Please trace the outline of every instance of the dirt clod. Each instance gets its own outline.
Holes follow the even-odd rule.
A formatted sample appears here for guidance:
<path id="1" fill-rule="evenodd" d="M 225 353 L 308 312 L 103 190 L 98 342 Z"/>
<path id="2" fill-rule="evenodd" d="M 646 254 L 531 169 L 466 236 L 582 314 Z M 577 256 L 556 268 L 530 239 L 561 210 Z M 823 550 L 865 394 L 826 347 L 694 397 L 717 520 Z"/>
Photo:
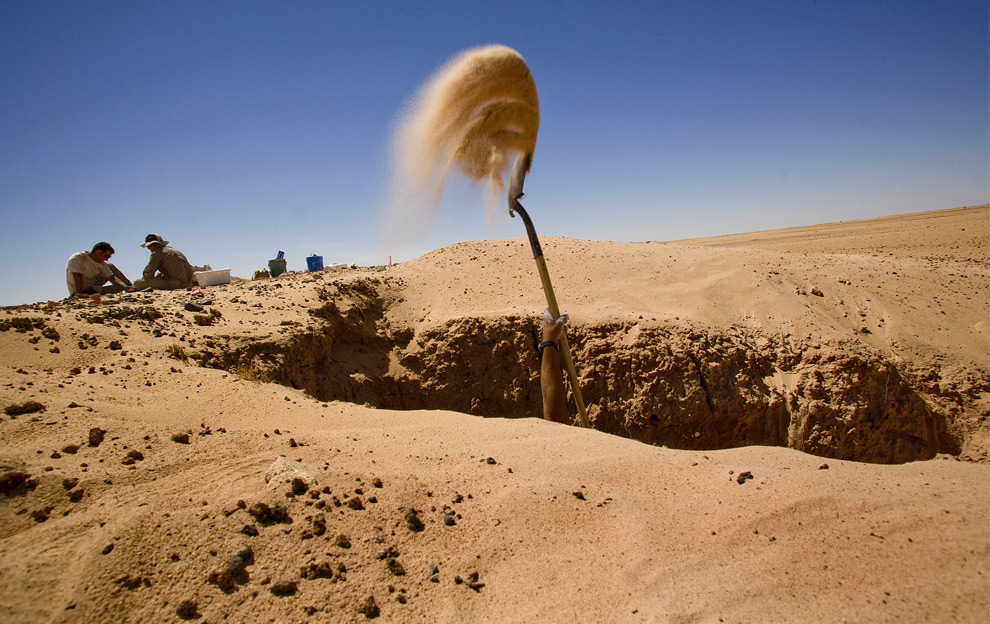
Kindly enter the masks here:
<path id="1" fill-rule="evenodd" d="M 404 517 L 407 526 L 411 531 L 420 532 L 426 528 L 419 516 L 419 512 L 415 509 L 410 508 L 405 512 Z"/>
<path id="2" fill-rule="evenodd" d="M 176 614 L 183 619 L 193 619 L 199 617 L 198 606 L 195 601 L 187 600 L 182 600 L 176 608 Z"/>
<path id="3" fill-rule="evenodd" d="M 368 619 L 372 619 L 377 618 L 380 614 L 380 610 L 373 596 L 368 596 L 359 608 L 358 611 Z"/>
<path id="4" fill-rule="evenodd" d="M 208 582 L 215 584 L 223 591 L 229 591 L 238 585 L 242 585 L 248 582 L 249 576 L 245 568 L 253 563 L 253 552 L 250 546 L 244 546 L 240 551 L 227 559 L 222 566 L 210 573 L 208 578 Z"/>
<path id="5" fill-rule="evenodd" d="M 100 428 L 91 428 L 88 435 L 88 445 L 91 447 L 97 447 L 103 442 L 106 432 L 106 431 Z"/>
<path id="6" fill-rule="evenodd" d="M 290 523 L 291 519 L 285 506 L 281 505 L 270 506 L 262 502 L 257 502 L 247 509 L 248 513 L 254 517 L 260 523 L 265 526 L 277 523 Z"/>
<path id="7" fill-rule="evenodd" d="M 298 585 L 296 581 L 281 580 L 271 584 L 269 589 L 272 594 L 282 597 L 294 595 L 298 589 Z"/>
<path id="8" fill-rule="evenodd" d="M 354 496 L 346 501 L 346 505 L 350 508 L 354 510 L 361 510 L 365 509 L 364 505 L 360 497 Z"/>
<path id="9" fill-rule="evenodd" d="M 309 486 L 306 481 L 298 477 L 294 477 L 291 482 L 291 490 L 293 494 L 297 496 L 301 496 L 307 492 L 309 488 Z"/>
<path id="10" fill-rule="evenodd" d="M 30 474 L 26 472 L 18 470 L 9 470 L 0 474 L 0 492 L 7 496 L 12 496 L 20 494 L 25 494 L 30 489 L 34 489 L 31 485 Z"/>
<path id="11" fill-rule="evenodd" d="M 5 409 L 5 414 L 12 416 L 39 412 L 45 410 L 45 406 L 37 401 L 27 401 L 20 404 L 14 404 L 8 405 Z"/>

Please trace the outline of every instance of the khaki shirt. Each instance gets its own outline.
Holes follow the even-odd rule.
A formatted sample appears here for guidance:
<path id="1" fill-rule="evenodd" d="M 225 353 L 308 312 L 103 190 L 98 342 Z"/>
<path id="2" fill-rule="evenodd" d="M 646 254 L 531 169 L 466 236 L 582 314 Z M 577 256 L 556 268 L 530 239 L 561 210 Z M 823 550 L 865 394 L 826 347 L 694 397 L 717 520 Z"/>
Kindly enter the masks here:
<path id="1" fill-rule="evenodd" d="M 177 280 L 184 285 L 191 285 L 194 281 L 193 268 L 181 252 L 169 246 L 164 247 L 152 252 L 149 262 L 143 272 L 143 278 L 147 280 L 153 278 L 157 270 L 170 280 Z"/>

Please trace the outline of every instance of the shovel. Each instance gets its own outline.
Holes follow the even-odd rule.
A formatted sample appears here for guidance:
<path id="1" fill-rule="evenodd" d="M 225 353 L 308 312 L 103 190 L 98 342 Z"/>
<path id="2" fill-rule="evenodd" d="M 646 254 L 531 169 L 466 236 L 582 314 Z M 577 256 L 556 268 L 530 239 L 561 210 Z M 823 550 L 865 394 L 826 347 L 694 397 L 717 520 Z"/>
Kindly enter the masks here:
<path id="1" fill-rule="evenodd" d="M 522 190 L 526 173 L 530 169 L 531 153 L 517 157 L 512 170 L 508 192 L 509 213 L 512 218 L 517 212 L 524 222 L 537 266 L 550 313 L 555 319 L 560 317 L 560 313 L 537 234 L 529 216 L 518 200 L 524 195 Z M 590 428 L 586 410 L 581 393 L 576 371 L 567 340 L 563 334 L 560 341 L 560 354 L 570 381 L 581 425 Z"/>

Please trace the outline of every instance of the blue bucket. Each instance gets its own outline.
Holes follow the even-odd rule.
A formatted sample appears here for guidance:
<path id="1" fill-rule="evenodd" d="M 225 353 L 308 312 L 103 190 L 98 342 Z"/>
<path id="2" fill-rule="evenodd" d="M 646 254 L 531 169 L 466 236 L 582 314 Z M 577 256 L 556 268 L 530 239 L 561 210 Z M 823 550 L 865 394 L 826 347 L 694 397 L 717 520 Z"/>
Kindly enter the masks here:
<path id="1" fill-rule="evenodd" d="M 323 269 L 323 256 L 312 255 L 306 258 L 307 266 L 309 272 L 319 271 Z"/>

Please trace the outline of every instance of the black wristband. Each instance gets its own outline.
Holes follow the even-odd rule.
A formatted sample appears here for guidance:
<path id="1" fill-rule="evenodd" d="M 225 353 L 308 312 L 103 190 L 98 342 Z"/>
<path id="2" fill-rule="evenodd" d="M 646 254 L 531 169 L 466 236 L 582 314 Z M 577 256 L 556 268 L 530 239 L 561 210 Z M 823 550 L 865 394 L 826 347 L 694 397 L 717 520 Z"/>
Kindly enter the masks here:
<path id="1" fill-rule="evenodd" d="M 537 346 L 537 350 L 541 355 L 546 347 L 550 346 L 554 347 L 554 349 L 559 351 L 559 347 L 558 343 L 551 341 L 546 341 L 541 343 Z"/>

